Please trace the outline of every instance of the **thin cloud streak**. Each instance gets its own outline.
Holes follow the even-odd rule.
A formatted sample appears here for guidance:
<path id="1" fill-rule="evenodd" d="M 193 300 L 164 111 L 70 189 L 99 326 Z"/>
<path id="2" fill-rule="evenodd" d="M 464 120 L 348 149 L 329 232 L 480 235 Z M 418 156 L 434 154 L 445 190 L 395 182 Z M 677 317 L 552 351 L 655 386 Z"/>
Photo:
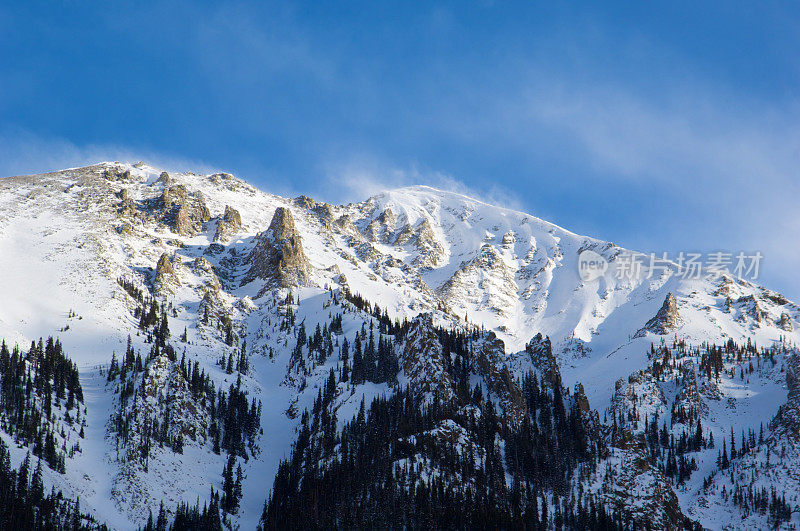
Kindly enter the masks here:
<path id="1" fill-rule="evenodd" d="M 659 106 L 630 94 L 623 90 L 582 88 L 573 90 L 541 91 L 529 99 L 529 114 L 534 120 L 571 134 L 578 145 L 583 147 L 592 162 L 628 178 L 655 178 L 667 181 L 673 179 L 675 169 L 693 172 L 695 181 L 716 183 L 722 179 L 744 184 L 755 178 L 775 183 L 790 182 L 795 175 L 800 147 L 800 128 L 797 115 L 739 100 L 729 101 L 719 98 L 715 104 L 712 97 L 672 98 L 671 103 Z"/>
<path id="2" fill-rule="evenodd" d="M 470 186 L 450 175 L 413 164 L 403 167 L 386 163 L 367 157 L 352 158 L 346 163 L 329 164 L 325 171 L 326 177 L 319 193 L 333 203 L 356 202 L 361 201 L 385 191 L 410 186 L 423 185 L 475 198 L 487 203 L 515 210 L 524 210 L 523 206 L 510 191 L 498 185 L 494 185 L 484 191 Z"/>
<path id="3" fill-rule="evenodd" d="M 764 282 L 775 282 L 795 293 L 800 292 L 800 281 L 795 273 L 800 262 L 800 248 L 793 244 L 800 229 L 800 215 L 795 204 L 800 197 L 800 114 L 794 109 L 777 108 L 740 98 L 713 97 L 699 87 L 660 94 L 662 104 L 655 104 L 656 98 L 638 97 L 621 87 L 574 87 L 567 89 L 564 84 L 552 83 L 549 88 L 534 91 L 524 104 L 528 117 L 566 137 L 572 148 L 595 171 L 587 172 L 587 178 L 602 179 L 620 190 L 644 184 L 654 194 L 650 197 L 630 197 L 631 201 L 646 201 L 659 208 L 652 216 L 676 220 L 671 235 L 652 235 L 652 247 L 660 245 L 715 248 L 739 246 L 739 250 L 759 250 L 765 253 L 765 264 L 769 272 Z M 682 233 L 677 226 L 692 226 L 691 232 Z M 639 234 L 638 239 L 647 239 L 647 234 Z"/>
<path id="4" fill-rule="evenodd" d="M 119 161 L 133 163 L 141 160 L 153 166 L 170 171 L 182 172 L 189 171 L 212 173 L 223 170 L 203 161 L 193 161 L 177 156 L 126 147 L 99 144 L 95 145 L 79 146 L 64 139 L 42 138 L 24 131 L 0 133 L 0 177 L 36 174 L 89 165 L 105 161 Z"/>

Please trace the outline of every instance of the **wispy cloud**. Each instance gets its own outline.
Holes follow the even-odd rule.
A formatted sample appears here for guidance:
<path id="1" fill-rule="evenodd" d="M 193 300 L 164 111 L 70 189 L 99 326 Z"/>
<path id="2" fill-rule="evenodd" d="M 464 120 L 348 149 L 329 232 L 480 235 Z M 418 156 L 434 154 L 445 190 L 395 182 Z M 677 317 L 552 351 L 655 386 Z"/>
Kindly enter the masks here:
<path id="1" fill-rule="evenodd" d="M 800 150 L 800 127 L 797 113 L 742 99 L 726 98 L 719 94 L 708 94 L 698 88 L 680 90 L 671 95 L 668 87 L 661 103 L 655 98 L 639 97 L 619 87 L 596 88 L 583 86 L 572 89 L 543 89 L 534 92 L 529 100 L 529 116 L 545 124 L 567 132 L 584 148 L 593 162 L 624 177 L 675 180 L 677 171 L 689 174 L 695 183 L 716 183 L 722 180 L 746 185 L 752 182 L 789 183 L 796 181 L 797 161 Z"/>
<path id="2" fill-rule="evenodd" d="M 650 203 L 655 210 L 651 219 L 641 221 L 652 226 L 654 239 L 664 238 L 663 230 L 668 229 L 672 245 L 701 246 L 711 249 L 735 245 L 748 250 L 762 250 L 773 279 L 796 292 L 800 287 L 796 272 L 800 262 L 800 247 L 794 244 L 800 229 L 800 211 L 797 207 L 800 191 L 800 113 L 798 109 L 727 95 L 721 90 L 710 91 L 700 84 L 675 88 L 665 87 L 660 94 L 643 97 L 621 86 L 571 86 L 554 82 L 550 86 L 532 91 L 521 104 L 530 118 L 563 135 L 573 153 L 584 158 L 589 167 L 588 178 L 605 180 L 633 201 Z M 625 190 L 634 187 L 652 194 L 647 196 Z"/>
<path id="3" fill-rule="evenodd" d="M 146 149 L 138 149 L 120 146 L 97 144 L 79 146 L 67 140 L 58 138 L 43 138 L 25 131 L 0 131 L 0 177 L 6 177 L 15 175 L 43 173 L 67 168 L 84 166 L 104 161 L 119 161 L 133 163 L 142 160 L 153 166 L 170 171 L 190 171 L 210 173 L 221 169 L 202 161 L 195 161 Z"/>
<path id="4" fill-rule="evenodd" d="M 522 205 L 511 192 L 498 185 L 493 185 L 487 189 L 480 189 L 470 186 L 451 175 L 412 163 L 405 166 L 394 165 L 378 160 L 373 157 L 362 156 L 351 158 L 342 163 L 328 164 L 325 170 L 325 180 L 319 191 L 327 200 L 338 203 L 359 201 L 385 191 L 408 186 L 423 185 L 476 198 L 488 203 L 521 211 Z"/>

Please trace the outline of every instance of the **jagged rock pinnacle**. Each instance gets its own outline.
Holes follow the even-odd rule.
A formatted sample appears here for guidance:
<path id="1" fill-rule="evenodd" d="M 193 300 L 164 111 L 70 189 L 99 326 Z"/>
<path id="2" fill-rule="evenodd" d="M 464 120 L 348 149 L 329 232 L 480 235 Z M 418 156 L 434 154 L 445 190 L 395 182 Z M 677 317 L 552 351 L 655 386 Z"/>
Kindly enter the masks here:
<path id="1" fill-rule="evenodd" d="M 156 273 L 154 283 L 155 294 L 162 295 L 173 292 L 175 288 L 180 286 L 180 282 L 175 272 L 172 262 L 168 253 L 163 253 L 158 262 L 156 268 Z"/>
<path id="2" fill-rule="evenodd" d="M 228 239 L 241 229 L 242 225 L 242 219 L 239 211 L 226 204 L 225 213 L 218 223 L 214 239 L 214 241 L 222 241 Z"/>
<path id="3" fill-rule="evenodd" d="M 245 278 L 244 284 L 259 278 L 265 280 L 276 280 L 281 287 L 303 286 L 308 285 L 311 267 L 303 251 L 302 240 L 295 226 L 291 211 L 283 206 L 276 209 L 268 229 L 256 236 L 256 244 L 249 256 L 250 269 Z"/>
<path id="4" fill-rule="evenodd" d="M 678 311 L 677 301 L 672 292 L 668 293 L 662 306 L 656 315 L 646 323 L 644 328 L 639 331 L 638 336 L 646 331 L 649 331 L 659 335 L 665 335 L 677 329 L 683 323 Z"/>

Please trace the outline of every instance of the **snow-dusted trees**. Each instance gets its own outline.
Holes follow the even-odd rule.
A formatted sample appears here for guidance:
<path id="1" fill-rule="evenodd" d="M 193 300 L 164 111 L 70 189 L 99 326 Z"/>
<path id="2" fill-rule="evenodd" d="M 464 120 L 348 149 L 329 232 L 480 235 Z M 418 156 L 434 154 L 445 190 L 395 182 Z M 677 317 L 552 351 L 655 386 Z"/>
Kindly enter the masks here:
<path id="1" fill-rule="evenodd" d="M 83 421 L 80 416 L 83 394 L 76 365 L 64 354 L 60 341 L 49 338 L 45 342 L 41 339 L 37 342 L 33 342 L 27 352 L 22 352 L 16 345 L 11 352 L 4 341 L 0 345 L 0 414 L 3 429 L 31 448 L 34 455 L 43 459 L 51 469 L 64 473 L 66 452 L 79 450 L 80 446 L 75 442 L 69 451 L 66 446 L 65 426 L 71 431 L 79 431 Z"/>

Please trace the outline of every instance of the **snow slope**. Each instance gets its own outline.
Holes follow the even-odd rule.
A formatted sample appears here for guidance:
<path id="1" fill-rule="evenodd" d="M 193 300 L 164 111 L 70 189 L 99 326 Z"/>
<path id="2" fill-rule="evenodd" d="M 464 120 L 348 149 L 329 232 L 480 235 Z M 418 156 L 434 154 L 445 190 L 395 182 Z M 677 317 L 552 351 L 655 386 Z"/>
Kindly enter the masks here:
<path id="1" fill-rule="evenodd" d="M 189 446 L 183 456 L 167 454 L 148 472 L 126 470 L 116 459 L 112 440 L 105 435 L 114 395 L 102 374 L 113 354 L 122 354 L 128 335 L 143 354 L 150 348 L 138 331 L 131 300 L 116 280 L 123 277 L 155 294 L 156 265 L 165 253 L 175 270 L 170 285 L 156 295 L 175 309 L 169 321 L 173 338 L 187 330 L 186 358 L 200 362 L 219 388 L 227 389 L 235 379 L 215 364 L 222 354 L 232 351 L 219 330 L 201 323 L 206 307 L 229 320 L 251 350 L 252 369 L 242 382 L 249 394 L 263 401 L 261 453 L 245 463 L 244 499 L 236 520 L 245 530 L 255 527 L 280 459 L 288 456 L 298 420 L 286 411 L 309 408 L 329 368 L 318 367 L 307 388 L 291 376 L 290 355 L 294 339 L 279 330 L 281 302 L 289 290 L 265 292 L 263 280 L 242 284 L 257 235 L 268 228 L 277 207 L 290 209 L 312 273 L 309 284 L 294 289 L 296 318 L 310 331 L 330 316 L 330 290 L 347 289 L 381 305 L 393 319 L 408 319 L 429 311 L 438 324 L 491 329 L 504 341 L 508 356 L 521 350 L 537 332 L 550 337 L 567 387 L 582 382 L 591 406 L 601 412 L 610 409 L 616 381 L 647 367 L 649 346 L 665 337 L 643 328 L 657 314 L 670 293 L 675 297 L 681 324 L 666 334 L 696 344 L 752 341 L 765 346 L 782 339 L 789 345 L 799 342 L 800 307 L 761 286 L 731 278 L 682 279 L 676 267 L 650 276 L 646 267 L 635 277 L 621 280 L 609 275 L 587 283 L 578 274 L 578 254 L 590 248 L 613 264 L 631 252 L 613 244 L 575 234 L 537 218 L 454 193 L 421 186 L 392 190 L 352 205 L 329 205 L 304 197 L 289 199 L 267 194 L 230 175 L 168 174 L 143 164 L 103 163 L 39 176 L 0 178 L 0 338 L 23 346 L 42 336 L 59 335 L 67 354 L 79 364 L 87 400 L 87 436 L 81 455 L 68 461 L 65 477 L 48 470 L 47 481 L 74 495 L 101 520 L 118 529 L 142 524 L 159 500 L 194 502 L 219 486 L 224 459 L 201 446 Z M 780 376 L 772 375 L 756 382 L 725 381 L 723 395 L 738 404 L 733 410 L 715 406 L 707 415 L 723 429 L 731 422 L 744 426 L 772 416 L 786 398 Z M 158 202 L 166 189 L 180 184 L 209 210 L 198 231 L 178 231 Z M 340 424 L 356 413 L 360 400 L 390 391 L 384 386 L 367 386 L 341 404 Z M 242 224 L 227 241 L 214 241 L 228 205 L 240 213 Z M 365 318 L 354 314 L 345 318 L 344 335 L 352 337 Z M 694 507 L 697 496 L 688 490 L 678 494 L 683 508 Z M 149 502 L 130 499 L 125 493 L 148 492 Z M 125 195 L 134 213 L 123 213 Z M 20 461 L 25 453 L 17 448 L 13 456 Z M 212 266 L 216 285 L 204 262 Z"/>

